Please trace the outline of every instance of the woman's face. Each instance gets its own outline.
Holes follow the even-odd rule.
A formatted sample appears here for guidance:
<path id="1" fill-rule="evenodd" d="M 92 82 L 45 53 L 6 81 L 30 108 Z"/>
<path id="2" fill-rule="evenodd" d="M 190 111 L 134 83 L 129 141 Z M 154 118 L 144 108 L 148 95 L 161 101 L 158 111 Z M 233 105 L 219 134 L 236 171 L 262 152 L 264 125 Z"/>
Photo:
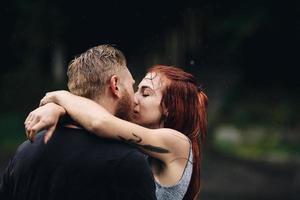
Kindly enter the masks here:
<path id="1" fill-rule="evenodd" d="M 135 94 L 134 103 L 135 103 L 134 110 L 133 121 L 138 124 L 144 126 L 148 128 L 159 128 L 163 127 L 162 116 L 162 110 L 161 103 L 162 97 L 163 83 L 160 76 L 156 73 L 148 73 L 140 83 L 138 86 L 138 90 Z"/>

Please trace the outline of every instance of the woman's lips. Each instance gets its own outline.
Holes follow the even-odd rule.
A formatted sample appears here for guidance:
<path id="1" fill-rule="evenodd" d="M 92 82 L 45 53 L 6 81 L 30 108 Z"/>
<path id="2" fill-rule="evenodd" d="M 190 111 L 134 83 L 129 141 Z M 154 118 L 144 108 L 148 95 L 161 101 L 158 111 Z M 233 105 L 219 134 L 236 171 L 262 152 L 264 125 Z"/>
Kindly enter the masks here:
<path id="1" fill-rule="evenodd" d="M 137 117 L 139 114 L 139 112 L 135 110 L 133 112 L 133 116 Z"/>

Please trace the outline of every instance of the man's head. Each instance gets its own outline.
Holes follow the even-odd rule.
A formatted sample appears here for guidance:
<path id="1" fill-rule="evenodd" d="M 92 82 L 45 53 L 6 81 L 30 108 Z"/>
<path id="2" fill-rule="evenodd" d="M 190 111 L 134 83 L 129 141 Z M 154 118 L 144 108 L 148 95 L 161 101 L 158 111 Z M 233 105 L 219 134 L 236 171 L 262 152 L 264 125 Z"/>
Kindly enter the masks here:
<path id="1" fill-rule="evenodd" d="M 91 99 L 99 103 L 101 100 L 105 99 L 110 101 L 110 106 L 115 107 L 115 109 L 111 109 L 116 116 L 124 118 L 128 118 L 127 113 L 131 113 L 133 98 L 133 86 L 134 81 L 126 65 L 126 59 L 123 53 L 119 50 L 109 45 L 99 45 L 88 50 L 72 61 L 69 66 L 67 74 L 68 76 L 68 87 L 71 93 Z"/>

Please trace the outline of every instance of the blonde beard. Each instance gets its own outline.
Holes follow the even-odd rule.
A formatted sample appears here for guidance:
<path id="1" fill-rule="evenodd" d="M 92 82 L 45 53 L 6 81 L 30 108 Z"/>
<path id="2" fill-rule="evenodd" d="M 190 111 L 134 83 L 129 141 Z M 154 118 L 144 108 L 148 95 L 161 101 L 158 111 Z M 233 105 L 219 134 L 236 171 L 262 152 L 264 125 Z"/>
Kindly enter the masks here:
<path id="1" fill-rule="evenodd" d="M 133 106 L 133 102 L 132 99 L 127 91 L 124 91 L 123 97 L 119 100 L 116 110 L 116 112 L 115 116 L 124 120 L 131 121 L 132 121 Z"/>

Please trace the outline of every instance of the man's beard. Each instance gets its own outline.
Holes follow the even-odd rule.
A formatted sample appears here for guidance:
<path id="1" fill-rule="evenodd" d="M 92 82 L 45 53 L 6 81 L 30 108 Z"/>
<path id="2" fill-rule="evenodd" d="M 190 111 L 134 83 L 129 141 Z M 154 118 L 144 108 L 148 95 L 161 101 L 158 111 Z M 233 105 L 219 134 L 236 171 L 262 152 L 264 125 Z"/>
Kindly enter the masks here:
<path id="1" fill-rule="evenodd" d="M 115 116 L 124 120 L 131 121 L 132 119 L 133 106 L 133 102 L 132 99 L 127 91 L 125 91 L 123 97 L 120 99 L 116 109 L 116 113 Z"/>

